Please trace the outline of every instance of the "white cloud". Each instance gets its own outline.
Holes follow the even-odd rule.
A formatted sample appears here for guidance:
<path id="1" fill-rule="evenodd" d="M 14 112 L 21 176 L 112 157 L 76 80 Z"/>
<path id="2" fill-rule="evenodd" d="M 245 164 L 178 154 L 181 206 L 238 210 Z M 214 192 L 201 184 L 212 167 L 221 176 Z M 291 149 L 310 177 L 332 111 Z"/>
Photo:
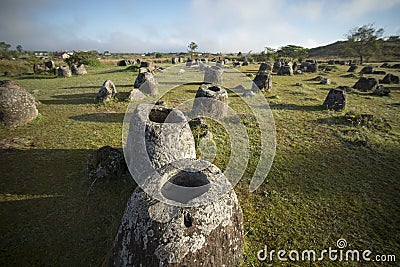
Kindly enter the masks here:
<path id="1" fill-rule="evenodd" d="M 352 1 L 341 2 L 336 5 L 334 9 L 335 19 L 350 20 L 364 16 L 374 12 L 378 12 L 388 10 L 393 7 L 400 4 L 400 0 L 378 0 L 380 1 L 374 0 L 350 0 Z"/>
<path id="2" fill-rule="evenodd" d="M 57 6 L 54 1 L 42 0 L 40 5 L 20 0 L 2 0 L 0 12 L 0 35 L 2 40 L 14 45 L 21 44 L 27 49 L 68 50 L 76 49 L 85 50 L 90 49 L 135 52 L 168 51 L 186 51 L 189 41 L 195 41 L 199 46 L 199 50 L 215 52 L 261 51 L 266 46 L 276 48 L 289 44 L 311 47 L 339 39 L 355 23 L 360 23 L 371 14 L 379 14 L 399 6 L 400 0 L 351 0 L 347 1 L 309 0 L 296 1 L 288 0 L 252 0 L 242 1 L 220 0 L 193 0 L 183 5 L 188 9 L 180 9 L 179 13 L 174 13 L 177 8 L 176 3 L 164 4 L 162 12 L 156 10 L 154 17 L 147 12 L 136 12 L 134 17 L 124 8 L 118 7 L 116 11 L 107 13 L 107 5 L 97 6 L 98 10 L 86 16 L 79 17 L 86 12 L 81 10 L 75 15 L 60 18 L 55 12 Z M 116 2 L 125 7 L 127 2 Z M 394 31 L 398 27 L 389 23 Z M 381 27 L 378 20 L 375 25 Z M 110 17 L 98 15 L 106 14 Z"/>

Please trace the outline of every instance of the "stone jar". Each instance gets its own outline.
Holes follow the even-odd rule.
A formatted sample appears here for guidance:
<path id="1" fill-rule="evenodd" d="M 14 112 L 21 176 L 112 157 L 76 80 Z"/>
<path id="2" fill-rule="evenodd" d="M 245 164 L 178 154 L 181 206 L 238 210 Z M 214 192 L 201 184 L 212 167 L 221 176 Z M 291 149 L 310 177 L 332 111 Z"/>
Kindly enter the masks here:
<path id="1" fill-rule="evenodd" d="M 149 72 L 147 68 L 141 67 L 139 71 L 138 75 L 134 83 L 134 88 L 140 89 L 139 90 L 143 93 L 149 95 L 156 95 L 158 92 L 157 82 L 152 72 Z"/>
<path id="2" fill-rule="evenodd" d="M 195 144 L 193 136 L 185 116 L 180 110 L 163 106 L 148 104 L 139 104 L 133 112 L 130 122 L 130 126 L 125 149 L 124 151 L 126 160 L 130 170 L 135 179 L 138 184 L 142 183 L 146 177 L 162 166 L 175 160 L 185 158 L 196 158 Z"/>
<path id="3" fill-rule="evenodd" d="M 57 68 L 57 75 L 60 77 L 71 77 L 71 71 L 69 67 L 67 66 L 61 66 Z"/>
<path id="4" fill-rule="evenodd" d="M 114 247 L 109 262 L 109 266 L 237 266 L 242 256 L 244 243 L 243 226 L 243 215 L 237 197 L 230 184 L 218 167 L 206 161 L 191 159 L 184 159 L 170 163 L 159 169 L 159 174 L 149 177 L 148 181 L 159 195 L 160 199 L 154 199 L 137 187 L 128 203 L 119 229 L 115 239 Z M 190 191 L 195 193 L 187 198 L 178 192 Z M 171 193 L 171 185 L 179 188 L 175 193 Z M 188 206 L 172 205 L 177 203 L 192 204 Z"/>
<path id="5" fill-rule="evenodd" d="M 336 88 L 331 88 L 323 104 L 324 107 L 328 109 L 337 111 L 342 110 L 345 108 L 346 102 L 346 95 L 344 91 Z"/>
<path id="6" fill-rule="evenodd" d="M 208 83 L 221 84 L 223 80 L 223 74 L 224 70 L 222 68 L 215 66 L 211 66 L 213 67 L 207 68 L 205 69 L 204 78 L 204 82 Z"/>
<path id="7" fill-rule="evenodd" d="M 221 118 L 227 115 L 228 111 L 228 94 L 226 90 L 222 87 L 217 85 L 209 84 L 201 84 L 196 94 L 193 105 L 192 111 L 195 115 L 202 116 L 206 116 L 216 118 Z"/>
<path id="8" fill-rule="evenodd" d="M 117 92 L 114 83 L 110 80 L 106 80 L 102 85 L 96 97 L 95 103 L 96 102 L 97 103 L 104 102 L 112 100 L 116 96 Z"/>
<path id="9" fill-rule="evenodd" d="M 38 116 L 38 112 L 35 100 L 33 96 L 25 90 L 19 87 L 20 86 L 11 81 L 1 81 L 0 85 L 0 124 L 9 127 L 13 127 L 22 126 L 32 121 Z"/>
<path id="10" fill-rule="evenodd" d="M 268 90 L 272 89 L 272 78 L 271 74 L 270 74 L 265 71 L 259 71 L 253 81 L 252 87 L 252 91 L 258 92 L 257 91 L 261 90 L 270 91 Z"/>

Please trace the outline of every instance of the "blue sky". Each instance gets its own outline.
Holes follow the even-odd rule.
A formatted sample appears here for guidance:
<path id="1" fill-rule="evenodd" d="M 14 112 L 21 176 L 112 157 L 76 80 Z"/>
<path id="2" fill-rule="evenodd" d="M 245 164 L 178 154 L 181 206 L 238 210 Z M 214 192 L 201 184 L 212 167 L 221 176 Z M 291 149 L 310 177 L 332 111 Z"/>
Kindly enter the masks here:
<path id="1" fill-rule="evenodd" d="M 376 27 L 384 28 L 385 36 L 400 35 L 400 0 L 342 0 L 338 1 L 328 0 L 200 0 L 154 1 L 120 0 L 110 1 L 100 0 L 96 1 L 72 0 L 67 1 L 53 0 L 0 0 L 0 40 L 11 44 L 13 48 L 20 43 L 26 50 L 47 50 L 51 51 L 74 50 L 92 50 L 118 52 L 175 52 L 186 51 L 189 42 L 194 41 L 199 45 L 199 51 L 217 52 L 262 51 L 265 46 L 276 48 L 290 44 L 300 45 L 309 48 L 327 44 L 344 39 L 344 35 L 352 28 L 373 22 Z"/>

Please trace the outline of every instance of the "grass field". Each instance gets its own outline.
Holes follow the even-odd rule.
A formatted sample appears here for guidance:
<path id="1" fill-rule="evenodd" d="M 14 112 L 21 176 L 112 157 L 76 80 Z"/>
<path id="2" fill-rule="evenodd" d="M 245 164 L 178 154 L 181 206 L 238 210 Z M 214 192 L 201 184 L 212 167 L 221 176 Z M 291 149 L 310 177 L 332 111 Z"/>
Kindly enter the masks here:
<path id="1" fill-rule="evenodd" d="M 257 259 L 257 252 L 267 246 L 269 250 L 299 250 L 336 248 L 336 241 L 340 238 L 347 239 L 347 249 L 371 250 L 374 254 L 391 254 L 400 257 L 400 85 L 392 85 L 390 97 L 380 97 L 357 91 L 347 93 L 347 109 L 338 113 L 320 108 L 330 88 L 340 85 L 353 86 L 358 78 L 346 77 L 346 66 L 336 66 L 332 71 L 294 76 L 273 76 L 273 89 L 265 94 L 275 119 L 277 144 L 274 162 L 266 180 L 254 193 L 248 193 L 248 185 L 254 171 L 259 153 L 258 132 L 253 121 L 245 123 L 250 137 L 250 161 L 243 177 L 235 189 L 243 209 L 245 224 L 245 252 L 243 266 L 263 266 Z M 50 75 L 39 75 L 28 74 L 10 77 L 30 92 L 35 91 L 40 116 L 30 124 L 14 129 L 0 128 L 0 139 L 4 145 L 1 151 L 0 172 L 0 266 L 99 266 L 106 260 L 123 213 L 125 204 L 135 185 L 128 177 L 98 182 L 88 194 L 90 184 L 86 171 L 86 160 L 89 152 L 105 145 L 121 147 L 122 120 L 129 102 L 123 100 L 124 96 L 132 87 L 137 73 L 125 71 L 124 67 L 104 66 L 87 70 L 88 74 L 80 77 L 56 78 Z M 110 78 L 116 85 L 119 100 L 104 104 L 93 104 L 101 83 Z M 225 133 L 218 125 L 211 122 L 210 127 L 217 145 L 216 165 L 223 168 L 227 160 Z M 312 266 L 381 266 L 381 263 L 331 262 L 326 259 L 321 262 L 288 262 L 284 264 L 276 259 L 271 265 Z M 173 106 L 185 99 L 194 97 L 198 85 L 184 85 L 165 96 L 167 105 Z M 364 113 L 374 114 L 373 122 L 363 124 L 350 123 L 346 115 L 347 111 L 357 116 Z M 322 85 L 311 79 L 318 75 L 325 75 L 332 80 L 332 85 Z M 230 94 L 230 106 L 241 109 L 240 99 Z M 240 70 L 245 73 L 257 73 L 258 65 L 252 64 Z M 392 69 L 382 69 L 397 75 L 399 71 Z M 383 79 L 382 75 L 368 75 Z"/>

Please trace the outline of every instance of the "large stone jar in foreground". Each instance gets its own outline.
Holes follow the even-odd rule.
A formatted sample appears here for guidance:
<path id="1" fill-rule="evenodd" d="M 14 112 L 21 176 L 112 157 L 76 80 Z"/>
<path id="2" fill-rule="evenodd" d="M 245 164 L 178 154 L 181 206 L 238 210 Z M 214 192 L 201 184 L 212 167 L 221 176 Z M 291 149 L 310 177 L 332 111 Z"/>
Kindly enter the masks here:
<path id="1" fill-rule="evenodd" d="M 243 216 L 237 197 L 230 184 L 221 171 L 215 165 L 202 160 L 185 159 L 172 162 L 160 168 L 158 173 L 146 179 L 146 186 L 153 188 L 157 196 L 157 200 L 144 192 L 140 187 L 136 188 L 129 201 L 116 237 L 111 257 L 109 262 L 109 266 L 237 266 L 243 254 Z"/>

